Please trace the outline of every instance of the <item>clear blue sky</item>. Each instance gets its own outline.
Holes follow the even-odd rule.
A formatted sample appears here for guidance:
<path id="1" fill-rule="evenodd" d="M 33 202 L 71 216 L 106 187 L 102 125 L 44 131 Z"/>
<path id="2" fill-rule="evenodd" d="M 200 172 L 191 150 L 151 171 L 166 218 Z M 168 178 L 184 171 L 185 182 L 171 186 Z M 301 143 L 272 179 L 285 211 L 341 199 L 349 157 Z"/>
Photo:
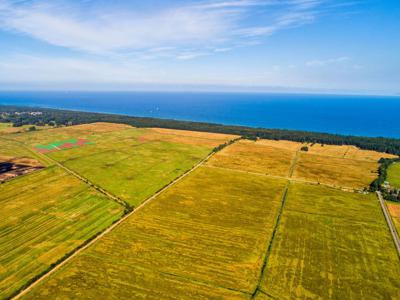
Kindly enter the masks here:
<path id="1" fill-rule="evenodd" d="M 306 90 L 375 93 L 400 93 L 400 0 L 222 0 L 218 1 L 116 0 L 40 0 L 0 0 L 0 89 L 83 89 L 96 90 L 163 89 L 170 88 L 181 89 L 255 89 Z"/>

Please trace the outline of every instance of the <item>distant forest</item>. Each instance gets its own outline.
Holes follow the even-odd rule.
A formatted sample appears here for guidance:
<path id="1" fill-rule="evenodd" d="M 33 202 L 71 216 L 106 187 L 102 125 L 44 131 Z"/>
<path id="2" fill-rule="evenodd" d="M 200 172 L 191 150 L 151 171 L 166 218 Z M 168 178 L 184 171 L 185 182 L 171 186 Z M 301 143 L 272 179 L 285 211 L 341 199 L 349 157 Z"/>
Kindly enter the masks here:
<path id="1" fill-rule="evenodd" d="M 293 130 L 273 129 L 256 128 L 241 126 L 235 126 L 198 122 L 194 122 L 152 118 L 138 117 L 134 117 L 123 115 L 110 114 L 86 112 L 30 107 L 0 105 L 0 122 L 9 122 L 13 123 L 15 127 L 26 125 L 37 125 L 68 126 L 87 123 L 98 122 L 104 122 L 121 123 L 131 125 L 135 127 L 154 127 L 198 131 L 239 135 L 248 139 L 255 139 L 260 138 L 278 140 L 289 140 L 299 142 L 318 143 L 336 145 L 354 145 L 362 149 L 379 151 L 397 155 L 400 155 L 400 139 L 378 137 L 374 138 L 370 137 L 348 136 L 332 134 Z"/>

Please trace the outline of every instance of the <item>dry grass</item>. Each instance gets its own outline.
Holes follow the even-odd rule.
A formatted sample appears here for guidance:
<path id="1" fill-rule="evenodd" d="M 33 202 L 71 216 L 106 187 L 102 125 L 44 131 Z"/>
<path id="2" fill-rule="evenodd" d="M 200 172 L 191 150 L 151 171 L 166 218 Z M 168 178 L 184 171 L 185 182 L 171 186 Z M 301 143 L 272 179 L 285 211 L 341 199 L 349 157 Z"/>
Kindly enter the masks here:
<path id="1" fill-rule="evenodd" d="M 279 142 L 271 141 L 265 141 L 255 142 L 247 140 L 240 140 L 240 141 L 224 149 L 216 154 L 208 163 L 211 166 L 253 172 L 270 175 L 287 177 L 295 152 L 292 148 L 288 149 L 282 143 L 281 147 L 272 146 Z"/>
<path id="2" fill-rule="evenodd" d="M 129 218 L 117 228 L 48 279 L 27 296 L 28 299 L 42 298 L 47 296 L 67 298 L 106 298 L 112 295 L 113 298 L 186 299 L 221 299 L 248 298 L 256 287 L 264 255 L 271 236 L 280 203 L 285 181 L 272 179 L 262 176 L 205 167 L 201 167 Z"/>
<path id="3" fill-rule="evenodd" d="M 280 149 L 289 150 L 294 152 L 300 149 L 304 144 L 296 142 L 284 140 L 271 140 L 261 139 L 256 142 L 257 145 L 261 145 L 268 146 Z"/>
<path id="4" fill-rule="evenodd" d="M 344 145 L 343 146 L 335 145 L 307 144 L 309 149 L 308 153 L 313 154 L 331 156 L 339 158 L 346 158 L 358 160 L 374 161 L 375 162 L 382 158 L 395 158 L 396 156 L 390 154 L 379 152 L 367 150 L 363 150 L 354 146 Z"/>
<path id="5" fill-rule="evenodd" d="M 306 153 L 300 153 L 294 173 L 294 178 L 302 180 L 324 184 L 336 187 L 339 187 L 351 189 L 362 189 L 369 186 L 371 182 L 377 177 L 378 162 L 351 160 L 351 159 L 331 157 Z"/>

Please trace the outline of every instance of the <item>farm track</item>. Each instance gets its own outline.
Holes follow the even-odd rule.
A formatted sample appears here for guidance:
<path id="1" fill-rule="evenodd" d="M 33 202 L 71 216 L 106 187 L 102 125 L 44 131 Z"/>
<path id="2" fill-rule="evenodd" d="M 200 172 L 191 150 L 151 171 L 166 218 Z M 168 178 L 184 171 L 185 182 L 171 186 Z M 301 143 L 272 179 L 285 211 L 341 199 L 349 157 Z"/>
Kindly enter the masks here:
<path id="1" fill-rule="evenodd" d="M 390 231 L 393 239 L 393 241 L 396 247 L 399 258 L 400 258 L 400 239 L 398 235 L 394 224 L 387 207 L 384 199 L 379 191 L 377 191 L 377 195 L 383 212 Z"/>
<path id="2" fill-rule="evenodd" d="M 258 292 L 260 292 L 264 294 L 266 294 L 265 292 L 261 290 L 261 282 L 264 276 L 265 271 L 267 266 L 269 257 L 271 253 L 274 240 L 275 237 L 279 226 L 280 221 L 283 211 L 287 196 L 289 187 L 290 186 L 290 182 L 289 180 L 287 184 L 285 187 L 281 200 L 281 205 L 276 218 L 275 224 L 270 241 L 269 242 L 263 261 L 262 267 L 258 278 L 257 285 L 254 291 L 251 296 L 251 299 L 254 299 Z"/>
<path id="3" fill-rule="evenodd" d="M 214 155 L 219 151 L 216 151 L 211 153 L 205 158 L 195 165 L 189 170 L 184 173 L 165 186 L 156 193 L 141 203 L 141 204 L 125 215 L 115 223 L 106 229 L 96 237 L 80 248 L 79 248 L 69 256 L 62 261 L 29 285 L 20 291 L 14 296 L 10 299 L 14 300 L 19 299 L 47 278 L 69 262 L 71 260 L 109 233 L 135 213 L 155 199 L 166 190 L 180 181 L 186 177 L 200 167 L 206 162 Z M 22 146 L 27 147 L 25 144 L 20 142 Z M 61 166 L 65 170 L 69 168 Z M 48 158 L 47 156 L 44 157 Z"/>

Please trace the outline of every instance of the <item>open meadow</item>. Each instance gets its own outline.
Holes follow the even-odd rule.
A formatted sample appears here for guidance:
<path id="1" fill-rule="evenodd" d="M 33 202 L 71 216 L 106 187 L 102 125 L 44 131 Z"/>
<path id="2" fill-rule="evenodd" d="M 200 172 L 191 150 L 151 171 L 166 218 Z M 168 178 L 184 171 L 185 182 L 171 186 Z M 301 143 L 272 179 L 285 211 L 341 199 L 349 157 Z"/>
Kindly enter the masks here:
<path id="1" fill-rule="evenodd" d="M 291 183 L 278 231 L 273 243 L 272 251 L 267 264 L 261 289 L 266 294 L 278 299 L 360 299 L 364 298 L 375 299 L 383 298 L 388 299 L 398 299 L 400 295 L 400 263 L 392 240 L 375 195 L 364 195 L 345 192 L 327 187 Z"/>
<path id="2" fill-rule="evenodd" d="M 398 162 L 390 165 L 387 174 L 387 180 L 390 184 L 392 186 L 400 189 L 400 163 Z"/>
<path id="3" fill-rule="evenodd" d="M 6 298 L 67 254 L 72 251 L 94 235 L 110 225 L 122 215 L 123 207 L 84 184 L 58 167 L 52 167 L 23 176 L 0 185 L 0 203 L 1 207 L 0 220 L 0 298 Z"/>

